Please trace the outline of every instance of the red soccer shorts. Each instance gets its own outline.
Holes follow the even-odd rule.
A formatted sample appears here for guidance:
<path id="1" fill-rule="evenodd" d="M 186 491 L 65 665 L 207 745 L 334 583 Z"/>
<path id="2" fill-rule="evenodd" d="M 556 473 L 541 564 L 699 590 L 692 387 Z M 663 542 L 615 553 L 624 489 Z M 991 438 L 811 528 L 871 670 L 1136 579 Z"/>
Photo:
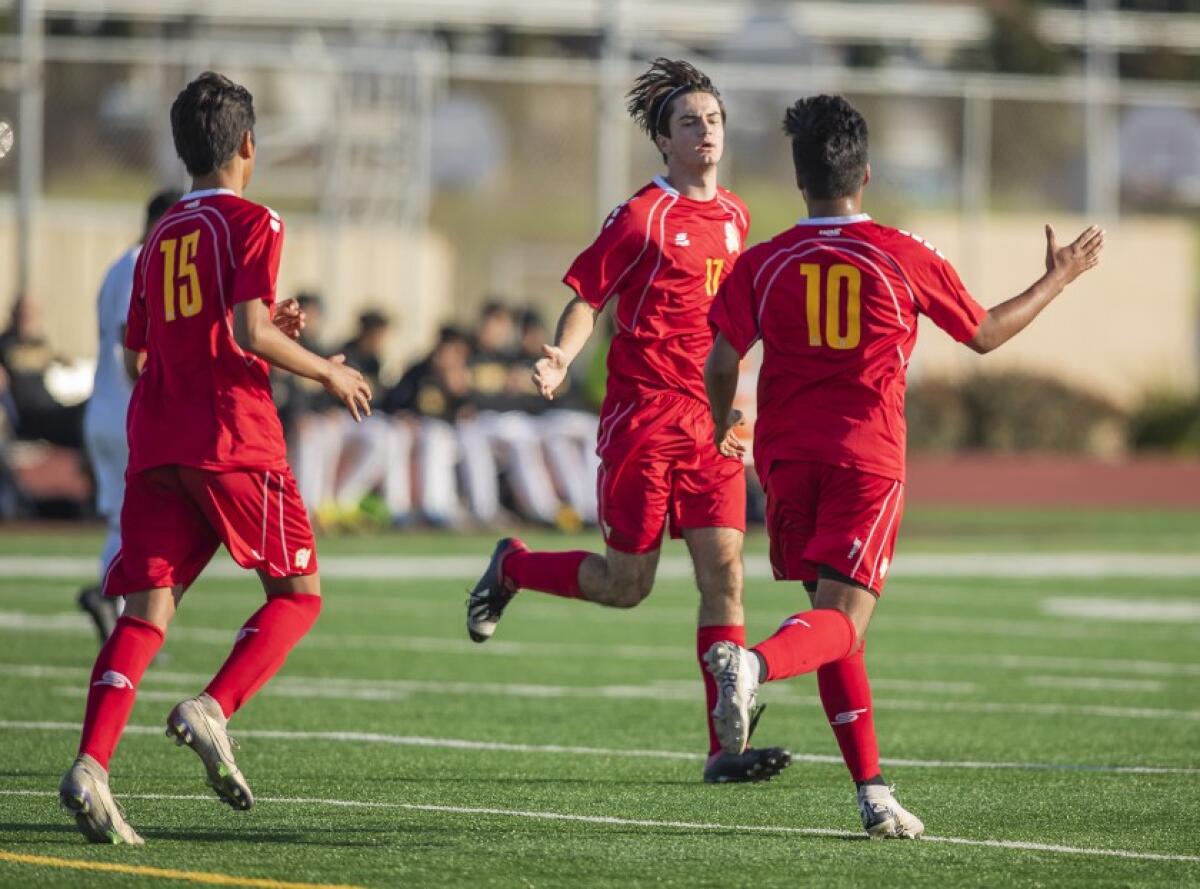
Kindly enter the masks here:
<path id="1" fill-rule="evenodd" d="M 825 565 L 877 593 L 881 594 L 892 558 L 903 510 L 904 483 L 874 474 L 823 463 L 782 461 L 773 463 L 764 484 L 767 495 L 767 525 L 771 543 L 770 556 L 776 579 L 817 582 L 819 565 Z"/>
<path id="2" fill-rule="evenodd" d="M 104 595 L 119 596 L 156 588 L 192 585 L 222 542 L 240 567 L 262 571 L 273 578 L 316 573 L 317 563 L 313 533 L 290 469 L 269 472 L 260 470 L 217 472 L 170 464 L 130 475 L 128 479 L 121 516 L 121 548 L 110 567 L 104 583 Z"/>
<path id="3" fill-rule="evenodd" d="M 693 398 L 665 394 L 607 403 L 601 419 L 597 449 L 601 464 L 598 480 L 599 516 L 607 545 L 625 553 L 643 553 L 659 549 L 665 525 L 669 524 L 671 537 L 680 537 L 684 529 L 724 527 L 745 531 L 746 493 L 742 460 L 720 456 L 713 442 L 714 429 L 707 405 Z"/>

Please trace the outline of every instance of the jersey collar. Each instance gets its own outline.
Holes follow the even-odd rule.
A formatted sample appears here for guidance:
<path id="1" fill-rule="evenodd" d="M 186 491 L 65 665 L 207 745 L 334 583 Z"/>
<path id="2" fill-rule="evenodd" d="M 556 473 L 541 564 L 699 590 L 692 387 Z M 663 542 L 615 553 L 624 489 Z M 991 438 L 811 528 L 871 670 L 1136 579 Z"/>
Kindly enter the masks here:
<path id="1" fill-rule="evenodd" d="M 219 195 L 228 195 L 236 197 L 236 193 L 230 189 L 224 188 L 212 188 L 189 192 L 180 199 L 180 202 Z"/>
<path id="2" fill-rule="evenodd" d="M 797 221 L 796 225 L 801 226 L 821 226 L 844 225 L 862 222 L 866 221 L 870 221 L 871 217 L 866 212 L 847 216 L 827 217 L 815 217 L 803 218 Z"/>

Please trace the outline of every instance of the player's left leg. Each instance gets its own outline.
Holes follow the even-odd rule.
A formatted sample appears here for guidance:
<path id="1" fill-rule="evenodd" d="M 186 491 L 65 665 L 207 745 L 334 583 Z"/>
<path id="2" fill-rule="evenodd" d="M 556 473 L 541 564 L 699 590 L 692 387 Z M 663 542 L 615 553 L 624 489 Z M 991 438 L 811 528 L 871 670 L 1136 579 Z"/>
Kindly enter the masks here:
<path id="1" fill-rule="evenodd" d="M 258 571 L 268 600 L 240 629 L 228 658 L 202 693 L 177 705 L 168 717 L 167 734 L 193 750 L 204 764 L 209 783 L 221 800 L 236 809 L 249 809 L 253 804 L 253 794 L 237 766 L 227 726 L 230 718 L 281 668 L 292 649 L 313 625 L 322 607 L 313 534 L 291 473 L 288 469 L 278 472 L 243 472 L 211 473 L 195 470 L 183 472 L 189 491 L 238 564 Z"/>
<path id="2" fill-rule="evenodd" d="M 735 528 L 714 527 L 683 530 L 693 563 L 700 596 L 696 650 L 706 697 L 706 721 L 709 743 L 703 778 L 708 783 L 748 782 L 770 780 L 791 764 L 791 755 L 786 749 L 775 747 L 751 748 L 737 754 L 723 752 L 712 719 L 712 712 L 717 703 L 718 691 L 715 679 L 706 669 L 704 655 L 715 644 L 725 641 L 744 647 L 745 633 L 742 600 L 742 554 L 743 532 Z"/>

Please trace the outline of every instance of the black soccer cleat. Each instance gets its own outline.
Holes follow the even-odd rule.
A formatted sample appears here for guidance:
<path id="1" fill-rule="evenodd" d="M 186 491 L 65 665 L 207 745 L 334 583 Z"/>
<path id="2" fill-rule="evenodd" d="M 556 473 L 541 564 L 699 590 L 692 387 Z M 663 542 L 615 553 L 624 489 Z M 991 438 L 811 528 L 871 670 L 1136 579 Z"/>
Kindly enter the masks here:
<path id="1" fill-rule="evenodd" d="M 81 589 L 77 598 L 77 602 L 81 610 L 88 614 L 96 628 L 101 644 L 105 642 L 114 630 L 118 616 L 116 599 L 104 596 L 99 586 L 93 585 Z"/>
<path id="2" fill-rule="evenodd" d="M 520 538 L 503 538 L 497 542 L 487 569 L 470 593 L 467 602 L 467 628 L 471 639 L 479 644 L 485 642 L 492 636 L 505 609 L 517 591 L 515 586 L 504 577 L 502 570 L 503 561 L 510 553 L 529 550 Z"/>
<path id="3" fill-rule="evenodd" d="M 777 776 L 792 763 L 792 754 L 784 748 L 774 747 L 772 748 L 749 748 L 740 754 L 733 754 L 718 752 L 709 757 L 704 769 L 703 778 L 706 783 L 744 783 L 768 781 Z"/>

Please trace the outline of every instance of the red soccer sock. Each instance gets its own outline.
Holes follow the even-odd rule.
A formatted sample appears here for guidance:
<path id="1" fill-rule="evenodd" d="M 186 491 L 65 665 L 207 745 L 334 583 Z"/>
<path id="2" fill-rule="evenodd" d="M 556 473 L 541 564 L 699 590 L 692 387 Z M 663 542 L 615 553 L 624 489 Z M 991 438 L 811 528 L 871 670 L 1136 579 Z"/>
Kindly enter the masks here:
<path id="1" fill-rule="evenodd" d="M 741 646 L 745 647 L 745 628 L 741 625 L 712 625 L 697 628 L 697 655 L 704 684 L 706 699 L 706 723 L 708 728 L 710 757 L 721 749 L 712 721 L 712 711 L 717 702 L 718 692 L 716 681 L 706 668 L 704 656 L 712 645 L 721 641 L 729 641 Z"/>
<path id="2" fill-rule="evenodd" d="M 218 702 L 226 718 L 230 717 L 248 701 L 283 665 L 290 651 L 311 628 L 321 610 L 321 596 L 308 594 L 280 594 L 269 597 L 268 602 L 250 618 L 239 632 L 232 652 L 204 691 Z"/>
<path id="3" fill-rule="evenodd" d="M 505 578 L 512 581 L 519 589 L 529 589 L 567 598 L 584 598 L 579 581 L 579 573 L 582 563 L 591 554 L 585 551 L 551 552 L 535 552 L 520 550 L 511 553 L 504 558 L 502 571 Z"/>
<path id="4" fill-rule="evenodd" d="M 878 746 L 873 721 L 871 689 L 865 665 L 864 646 L 846 658 L 826 664 L 817 670 L 817 682 L 822 703 L 851 776 L 858 783 L 880 775 Z"/>
<path id="5" fill-rule="evenodd" d="M 790 616 L 772 636 L 753 648 L 767 664 L 767 681 L 783 679 L 811 672 L 824 664 L 847 657 L 856 643 L 856 631 L 850 618 L 842 612 L 834 609 L 815 609 Z"/>
<path id="6" fill-rule="evenodd" d="M 88 754 L 106 769 L 119 741 L 134 704 L 137 687 L 148 665 L 163 644 L 165 634 L 156 625 L 136 617 L 122 616 L 100 651 L 92 671 L 79 750 L 79 754 Z"/>

